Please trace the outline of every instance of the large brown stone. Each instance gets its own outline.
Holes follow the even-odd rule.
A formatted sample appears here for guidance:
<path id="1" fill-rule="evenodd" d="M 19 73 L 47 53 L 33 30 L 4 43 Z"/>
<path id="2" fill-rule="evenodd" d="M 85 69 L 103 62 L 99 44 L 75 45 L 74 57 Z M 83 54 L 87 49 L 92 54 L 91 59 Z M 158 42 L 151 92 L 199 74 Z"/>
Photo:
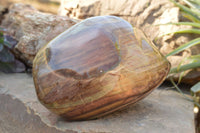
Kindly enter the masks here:
<path id="1" fill-rule="evenodd" d="M 9 12 L 5 17 L 5 18 L 2 22 L 1 27 L 7 29 L 8 34 L 15 38 L 18 42 L 14 49 L 14 53 L 29 66 L 32 66 L 32 62 L 38 50 L 59 34 L 67 29 L 76 23 L 76 21 L 67 17 L 59 16 L 40 12 L 36 10 L 36 9 L 29 5 L 19 4 L 14 4 L 9 8 Z"/>
<path id="2" fill-rule="evenodd" d="M 168 87 L 164 85 L 155 90 L 147 97 L 138 103 L 134 104 L 123 110 L 113 113 L 109 115 L 96 120 L 84 121 L 80 121 L 70 122 L 63 119 L 50 112 L 39 103 L 36 96 L 32 79 L 31 75 L 23 74 L 12 74 L 6 75 L 0 73 L 0 132 L 5 133 L 73 133 L 162 133 L 194 133 L 194 124 L 193 103 L 183 98 L 180 94 L 173 90 L 165 89 Z"/>

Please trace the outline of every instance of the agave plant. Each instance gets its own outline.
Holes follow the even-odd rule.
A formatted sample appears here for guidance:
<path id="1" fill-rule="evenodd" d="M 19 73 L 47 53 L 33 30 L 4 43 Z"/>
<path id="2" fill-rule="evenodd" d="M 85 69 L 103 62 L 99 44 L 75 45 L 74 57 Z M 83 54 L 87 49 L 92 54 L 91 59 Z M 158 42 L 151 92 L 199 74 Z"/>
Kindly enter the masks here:
<path id="1" fill-rule="evenodd" d="M 180 25 L 188 25 L 194 27 L 190 29 L 183 29 L 173 32 L 172 33 L 176 34 L 181 33 L 185 33 L 200 34 L 200 1 L 198 0 L 180 0 L 185 3 L 184 4 L 184 5 L 177 2 L 173 0 L 169 0 L 172 2 L 177 6 L 179 7 L 183 16 L 189 20 L 188 22 L 170 23 L 167 24 Z M 187 58 L 190 62 L 190 63 L 183 65 L 177 66 L 179 67 L 173 68 L 171 69 L 170 73 L 178 73 L 183 72 L 190 69 L 199 68 L 200 66 L 200 54 L 196 55 L 194 55 Z M 166 55 L 166 57 L 176 54 L 192 46 L 200 44 L 200 37 L 198 37 L 184 44 Z M 169 34 L 171 34 L 170 33 L 166 33 Z M 199 89 L 200 91 L 200 86 Z"/>
<path id="2" fill-rule="evenodd" d="M 167 23 L 168 26 L 168 24 L 177 25 L 187 25 L 192 27 L 194 28 L 187 29 L 183 29 L 168 33 L 165 34 L 165 35 L 173 33 L 174 34 L 185 33 L 200 34 L 200 0 L 180 0 L 180 2 L 175 1 L 173 0 L 169 0 L 173 3 L 178 7 L 180 8 L 182 15 L 189 21 L 185 22 L 171 23 Z M 187 97 L 183 94 L 181 90 L 175 83 L 171 77 L 170 80 L 176 89 L 184 95 L 184 97 L 191 101 L 193 101 L 195 105 L 194 110 L 195 108 L 198 110 L 195 115 L 196 116 L 195 120 L 196 128 L 196 132 L 199 133 L 200 133 L 200 111 L 199 113 L 200 105 L 200 82 L 196 83 L 191 89 L 192 94 L 194 98 L 195 99 L 191 99 Z M 198 68 L 200 68 L 200 54 L 196 54 L 198 55 L 193 55 L 184 59 L 185 60 L 190 61 L 188 62 L 190 63 L 182 65 L 181 63 L 178 67 L 173 68 L 170 70 L 170 74 L 183 73 L 188 70 Z M 165 56 L 167 57 L 176 54 L 190 47 L 200 44 L 200 37 L 198 37 L 182 45 Z M 182 77 L 183 76 L 180 76 L 180 80 Z"/>
<path id="3" fill-rule="evenodd" d="M 194 28 L 187 29 L 183 29 L 168 33 L 167 33 L 161 36 L 163 36 L 169 34 L 177 34 L 181 33 L 181 34 L 185 33 L 200 34 L 200 1 L 198 0 L 182 0 L 186 5 L 181 4 L 173 0 L 169 0 L 172 2 L 181 9 L 181 12 L 185 18 L 186 17 L 189 21 L 187 22 L 169 23 L 166 24 L 179 25 L 188 25 L 194 27 Z M 186 59 L 191 61 L 190 62 L 190 63 L 185 65 L 181 65 L 175 68 L 172 68 L 170 72 L 171 73 L 179 73 L 187 70 L 196 68 L 200 67 L 200 54 L 196 55 L 194 55 Z M 176 54 L 190 47 L 200 44 L 200 37 L 198 37 L 184 44 L 166 55 L 166 57 Z"/>
<path id="4" fill-rule="evenodd" d="M 183 29 L 167 33 L 163 34 L 165 35 L 160 35 L 162 36 L 170 34 L 181 34 L 185 33 L 200 34 L 200 1 L 198 0 L 180 0 L 185 4 L 180 4 L 180 3 L 173 0 L 169 0 L 172 2 L 177 6 L 179 7 L 183 16 L 188 19 L 188 22 L 169 23 L 165 24 L 166 25 L 170 25 L 168 24 L 175 25 L 187 25 L 192 27 L 194 28 Z M 185 58 L 178 67 L 175 67 L 170 70 L 170 74 L 174 74 L 184 72 L 187 70 L 192 69 L 199 68 L 200 66 L 200 54 L 196 55 L 193 55 L 189 57 Z M 166 57 L 174 55 L 186 49 L 196 45 L 200 44 L 200 37 L 198 37 L 182 45 L 166 55 Z M 182 65 L 182 62 L 184 62 L 186 60 L 190 63 Z"/>

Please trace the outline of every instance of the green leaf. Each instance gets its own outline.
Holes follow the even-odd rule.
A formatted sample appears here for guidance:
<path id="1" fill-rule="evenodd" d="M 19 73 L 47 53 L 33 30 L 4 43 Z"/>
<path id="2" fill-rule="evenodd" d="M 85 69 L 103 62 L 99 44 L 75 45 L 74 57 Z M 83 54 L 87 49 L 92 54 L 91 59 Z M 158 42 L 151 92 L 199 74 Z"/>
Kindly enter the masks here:
<path id="1" fill-rule="evenodd" d="M 9 48 L 12 48 L 12 45 L 6 41 L 5 42 L 3 37 L 1 38 L 0 39 L 0 43 Z"/>
<path id="2" fill-rule="evenodd" d="M 182 51 L 192 46 L 194 46 L 198 44 L 200 44 L 200 38 L 197 38 L 193 40 L 188 42 L 189 43 L 186 43 L 183 45 L 174 50 L 165 56 L 167 57 L 173 55 Z"/>
<path id="3" fill-rule="evenodd" d="M 174 1 L 175 0 L 169 0 L 172 2 L 181 9 L 188 14 L 189 14 L 199 20 L 200 20 L 200 19 L 199 15 L 200 17 L 200 13 L 196 12 L 185 6 L 180 4 L 179 3 Z"/>
<path id="4" fill-rule="evenodd" d="M 182 78 L 183 79 L 185 72 L 184 70 L 183 72 L 181 72 L 178 80 L 178 84 L 181 83 Z"/>
<path id="5" fill-rule="evenodd" d="M 200 28 L 200 23 L 196 23 L 196 22 L 178 22 L 178 23 L 166 23 L 166 24 L 160 24 L 158 25 L 159 27 L 160 25 L 188 25 L 188 26 L 193 26 L 194 27 Z M 157 25 L 156 26 L 157 26 Z"/>
<path id="6" fill-rule="evenodd" d="M 200 23 L 200 20 L 191 15 L 184 12 L 181 12 L 183 16 L 193 22 Z"/>
<path id="7" fill-rule="evenodd" d="M 194 93 L 200 92 L 200 82 L 197 83 L 193 86 L 191 87 L 191 91 Z"/>
<path id="8" fill-rule="evenodd" d="M 200 6 L 200 1 L 198 0 L 188 0 L 191 2 L 197 5 Z M 199 7 L 199 8 L 200 8 L 200 7 Z"/>
<path id="9" fill-rule="evenodd" d="M 187 70 L 196 68 L 200 67 L 200 58 L 198 61 L 194 62 L 184 65 L 181 65 L 183 66 L 173 68 L 170 70 L 170 74 L 173 73 L 177 73 L 182 72 Z"/>
<path id="10" fill-rule="evenodd" d="M 182 34 L 187 33 L 200 34 L 200 29 L 181 29 L 183 30 L 179 30 L 167 33 L 160 35 L 162 36 L 156 37 L 155 41 L 156 39 L 157 41 L 157 39 L 166 35 L 173 34 Z"/>
<path id="11" fill-rule="evenodd" d="M 157 41 L 157 39 L 162 37 L 166 35 L 173 34 L 182 34 L 187 33 L 200 34 L 200 29 L 182 29 L 184 30 L 179 30 L 167 33 L 165 33 L 155 38 L 154 40 Z"/>
<path id="12" fill-rule="evenodd" d="M 188 56 L 188 60 L 190 60 L 194 62 L 200 60 L 200 54 L 196 55 L 193 55 L 189 57 Z"/>
<path id="13" fill-rule="evenodd" d="M 3 44 L 4 42 L 3 38 L 0 37 L 0 43 Z"/>
<path id="14" fill-rule="evenodd" d="M 192 9 L 195 11 L 200 13 L 199 9 L 198 4 L 194 3 L 190 2 L 192 1 L 186 0 L 181 0 L 183 1 Z"/>
<path id="15" fill-rule="evenodd" d="M 187 33 L 200 34 L 200 29 L 184 29 L 180 30 L 172 32 L 173 33 L 177 34 L 178 33 L 182 33 L 180 34 L 185 33 Z M 172 33 L 167 33 L 170 34 Z"/>

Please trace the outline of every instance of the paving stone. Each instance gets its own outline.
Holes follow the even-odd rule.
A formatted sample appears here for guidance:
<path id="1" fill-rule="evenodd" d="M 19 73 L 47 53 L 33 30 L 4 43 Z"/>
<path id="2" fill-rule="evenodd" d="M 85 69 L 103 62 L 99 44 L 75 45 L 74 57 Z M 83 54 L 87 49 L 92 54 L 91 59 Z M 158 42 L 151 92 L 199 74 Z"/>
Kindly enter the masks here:
<path id="1" fill-rule="evenodd" d="M 173 90 L 167 89 L 167 85 L 163 85 L 156 89 L 148 96 L 144 99 L 124 109 L 104 117 L 96 120 L 84 121 L 69 122 L 58 116 L 50 112 L 40 104 L 35 93 L 34 85 L 33 83 L 32 76 L 27 74 L 22 73 L 20 74 L 0 74 L 0 133 L 68 133 L 194 133 L 194 123 L 193 104 L 185 99 L 177 92 Z"/>

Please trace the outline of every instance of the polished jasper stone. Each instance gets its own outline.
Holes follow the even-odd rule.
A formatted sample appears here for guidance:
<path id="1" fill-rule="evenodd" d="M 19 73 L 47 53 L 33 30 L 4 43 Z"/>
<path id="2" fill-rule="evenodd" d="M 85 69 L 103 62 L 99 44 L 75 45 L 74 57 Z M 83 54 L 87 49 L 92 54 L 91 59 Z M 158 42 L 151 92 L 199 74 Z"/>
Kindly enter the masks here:
<path id="1" fill-rule="evenodd" d="M 35 58 L 33 65 L 33 76 L 38 98 L 42 104 L 53 112 L 66 118 L 69 120 L 81 120 L 97 118 L 136 102 L 146 96 L 164 80 L 168 73 L 170 65 L 166 58 L 159 52 L 151 41 L 138 29 L 133 27 L 126 21 L 120 18 L 112 16 L 100 16 L 87 19 L 73 26 L 58 36 L 39 51 Z"/>

